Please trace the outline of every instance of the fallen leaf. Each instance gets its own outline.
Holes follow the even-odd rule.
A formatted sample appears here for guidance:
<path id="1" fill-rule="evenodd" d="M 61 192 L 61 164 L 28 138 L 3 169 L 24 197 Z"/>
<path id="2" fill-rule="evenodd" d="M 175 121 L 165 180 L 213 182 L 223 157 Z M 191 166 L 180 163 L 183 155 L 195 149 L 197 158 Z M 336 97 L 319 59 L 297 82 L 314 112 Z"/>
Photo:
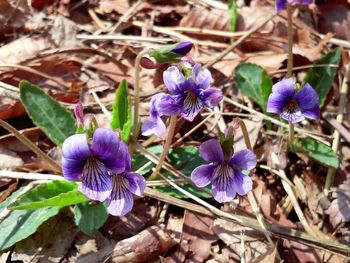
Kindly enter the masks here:
<path id="1" fill-rule="evenodd" d="M 9 150 L 2 147 L 0 147 L 0 169 L 11 169 L 22 166 L 24 163 L 22 159 L 14 152 Z"/>
<path id="2" fill-rule="evenodd" d="M 218 239 L 212 230 L 213 220 L 211 217 L 204 216 L 185 210 L 184 220 L 183 225 L 180 244 L 179 244 L 174 252 L 166 258 L 162 260 L 163 263 L 182 262 L 203 262 L 209 257 L 211 244 Z"/>
<path id="3" fill-rule="evenodd" d="M 337 190 L 333 192 L 332 197 L 334 198 L 330 206 L 330 207 L 324 212 L 330 216 L 330 221 L 335 228 L 339 223 L 345 222 L 349 222 L 350 220 L 350 179 L 347 179 L 344 183 L 340 185 Z"/>
<path id="4" fill-rule="evenodd" d="M 233 222 L 231 222 L 221 219 L 215 219 L 214 222 L 213 230 L 226 245 L 235 252 L 233 259 L 237 261 L 241 261 L 240 255 L 244 254 L 246 262 L 249 262 L 255 258 L 262 255 L 266 254 L 268 250 L 268 244 L 264 241 L 265 237 L 263 233 L 250 228 L 239 225 Z M 243 238 L 245 252 L 242 251 L 242 247 L 241 243 Z"/>
<path id="5" fill-rule="evenodd" d="M 266 253 L 260 256 L 259 256 L 251 261 L 251 263 L 271 263 L 275 262 L 277 250 L 277 248 L 275 245 L 274 247 L 269 249 Z"/>

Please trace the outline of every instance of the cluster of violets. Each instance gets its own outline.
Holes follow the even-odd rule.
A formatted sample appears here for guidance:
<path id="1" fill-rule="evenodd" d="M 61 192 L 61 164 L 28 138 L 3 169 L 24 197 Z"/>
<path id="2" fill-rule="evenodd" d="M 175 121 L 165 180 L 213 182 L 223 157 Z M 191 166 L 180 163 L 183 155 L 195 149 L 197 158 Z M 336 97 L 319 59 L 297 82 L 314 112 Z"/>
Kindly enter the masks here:
<path id="1" fill-rule="evenodd" d="M 133 194 L 141 196 L 146 186 L 145 178 L 131 170 L 131 157 L 127 145 L 121 141 L 115 132 L 106 128 L 87 128 L 81 104 L 77 104 L 75 112 L 80 132 L 67 138 L 62 147 L 62 163 L 63 175 L 67 180 L 80 182 L 78 189 L 90 199 L 102 202 L 106 201 L 108 212 L 113 215 L 122 216 L 128 213 L 133 207 Z M 200 112 L 204 108 L 212 108 L 219 104 L 223 97 L 221 90 L 210 87 L 212 79 L 210 71 L 186 56 L 193 46 L 191 42 L 183 42 L 167 50 L 172 60 L 176 60 L 180 66 L 170 66 L 163 74 L 164 83 L 169 92 L 156 94 L 151 99 L 149 117 L 142 125 L 142 134 L 146 136 L 154 134 L 164 139 L 166 132 L 165 117 L 175 115 L 191 122 Z M 233 142 L 229 147 L 229 153 L 225 152 L 223 143 L 215 139 L 210 139 L 201 144 L 199 148 L 200 156 L 209 164 L 201 165 L 192 171 L 191 178 L 197 187 L 204 187 L 211 184 L 214 199 L 219 202 L 228 202 L 234 199 L 236 195 L 245 195 L 252 190 L 252 179 L 241 171 L 253 170 L 256 165 L 256 158 L 254 153 L 247 149 L 233 153 Z M 319 98 L 315 90 L 307 83 L 301 88 L 295 84 L 293 78 L 285 78 L 275 84 L 267 101 L 267 112 L 278 114 L 292 124 L 302 121 L 306 118 L 314 120 L 320 117 Z M 165 61 L 167 57 L 160 53 L 154 56 L 153 60 L 145 57 L 141 61 L 141 65 L 147 68 L 154 68 Z M 276 1 L 276 8 L 283 9 L 287 1 Z M 288 1 L 289 4 L 306 4 L 312 1 Z"/>
<path id="2" fill-rule="evenodd" d="M 147 136 L 155 133 L 158 137 L 165 138 L 166 128 L 162 118 L 164 116 L 171 116 L 176 115 L 180 116 L 186 120 L 192 122 L 199 112 L 205 107 L 212 108 L 218 104 L 223 98 L 222 93 L 219 89 L 211 88 L 210 85 L 212 79 L 211 74 L 208 69 L 203 68 L 200 64 L 194 64 L 193 67 L 187 68 L 186 69 L 188 76 L 185 76 L 178 67 L 174 66 L 169 67 L 163 74 L 163 81 L 170 94 L 166 93 L 160 93 L 155 95 L 151 98 L 150 113 L 150 118 L 143 123 L 142 128 L 142 134 Z M 187 67 L 190 63 L 185 62 Z"/>
<path id="3" fill-rule="evenodd" d="M 131 171 L 131 157 L 127 145 L 119 139 L 115 132 L 110 129 L 104 128 L 98 128 L 93 131 L 92 139 L 89 135 L 91 133 L 87 131 L 83 133 L 72 135 L 65 140 L 62 147 L 62 168 L 64 177 L 69 181 L 77 181 L 81 182 L 78 189 L 87 197 L 92 200 L 101 201 L 106 201 L 108 213 L 117 216 L 122 216 L 128 213 L 133 207 L 133 194 L 140 196 L 143 194 L 146 184 L 145 178 L 136 173 Z M 82 109 L 80 104 L 78 104 L 75 111 L 78 125 L 84 124 Z"/>

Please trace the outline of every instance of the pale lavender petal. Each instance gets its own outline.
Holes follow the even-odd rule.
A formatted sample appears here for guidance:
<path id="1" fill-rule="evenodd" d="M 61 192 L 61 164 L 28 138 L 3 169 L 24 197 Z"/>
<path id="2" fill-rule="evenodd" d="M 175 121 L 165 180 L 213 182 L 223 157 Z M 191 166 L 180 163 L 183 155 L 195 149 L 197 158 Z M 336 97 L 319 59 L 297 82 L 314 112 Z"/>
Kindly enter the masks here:
<path id="1" fill-rule="evenodd" d="M 62 158 L 62 169 L 63 175 L 67 181 L 77 181 L 81 178 L 86 160 L 82 160 L 70 159 L 63 157 Z"/>
<path id="2" fill-rule="evenodd" d="M 206 107 L 211 108 L 212 108 L 219 104 L 223 98 L 222 91 L 218 89 L 213 88 L 209 88 L 205 90 L 204 89 L 202 93 L 201 91 L 200 97 Z"/>
<path id="3" fill-rule="evenodd" d="M 284 119 L 293 124 L 303 121 L 305 118 L 299 107 L 296 108 L 291 111 L 286 107 L 283 111 L 280 116 Z"/>
<path id="4" fill-rule="evenodd" d="M 120 142 L 121 142 L 115 132 L 110 129 L 102 128 L 97 128 L 94 133 L 91 145 L 91 150 L 96 158 L 102 161 L 105 166 L 110 170 L 116 173 L 124 172 L 125 168 L 125 164 L 124 159 L 116 158 L 119 153 Z"/>
<path id="5" fill-rule="evenodd" d="M 139 196 L 142 196 L 146 187 L 146 181 L 144 177 L 137 173 L 133 172 L 125 172 L 120 175 L 129 181 L 129 186 L 128 190 L 132 193 Z"/>
<path id="6" fill-rule="evenodd" d="M 214 176 L 214 174 L 215 166 L 211 165 L 200 165 L 192 171 L 191 175 L 191 179 L 197 187 L 204 187 L 208 185 L 212 180 Z"/>
<path id="7" fill-rule="evenodd" d="M 162 114 L 160 115 L 171 116 L 178 114 L 180 109 L 180 107 L 179 103 L 176 98 L 176 96 L 172 96 L 163 93 L 162 96 L 159 97 L 157 101 L 157 105 L 158 111 Z"/>
<path id="8" fill-rule="evenodd" d="M 144 136 L 150 136 L 153 134 L 157 135 L 160 138 L 165 139 L 166 135 L 166 127 L 164 123 L 160 117 L 156 118 L 150 118 L 146 120 L 142 123 L 142 128 L 141 128 L 143 137 Z"/>
<path id="9" fill-rule="evenodd" d="M 236 169 L 234 169 L 234 186 L 236 193 L 242 196 L 245 195 L 252 190 L 252 180 L 249 176 L 245 175 L 240 171 Z"/>
<path id="10" fill-rule="evenodd" d="M 257 162 L 256 157 L 256 156 L 252 151 L 248 149 L 244 149 L 233 154 L 233 155 L 229 162 L 231 165 L 235 165 L 239 167 L 240 169 L 249 171 L 255 168 Z"/>
<path id="11" fill-rule="evenodd" d="M 64 158 L 70 159 L 81 160 L 85 160 L 90 157 L 92 157 L 92 154 L 89 147 L 86 134 L 76 134 L 67 138 L 64 142 L 62 146 L 62 154 Z"/>
<path id="12" fill-rule="evenodd" d="M 278 93 L 271 93 L 269 96 L 267 103 L 266 111 L 272 113 L 278 114 L 282 113 L 285 106 L 287 105 L 289 98 L 282 95 Z"/>
<path id="13" fill-rule="evenodd" d="M 107 207 L 108 212 L 113 215 L 116 216 L 123 216 L 132 210 L 133 204 L 133 194 L 128 190 L 129 186 L 129 180 L 119 175 L 116 175 L 112 177 L 113 185 L 113 189 L 110 195 L 107 199 L 106 201 Z"/>
<path id="14" fill-rule="evenodd" d="M 215 200 L 221 203 L 225 202 L 229 202 L 233 200 L 236 195 L 236 192 L 234 188 L 234 181 L 233 176 L 217 176 L 212 182 L 212 193 Z"/>
<path id="15" fill-rule="evenodd" d="M 189 41 L 183 41 L 185 42 L 180 42 L 176 47 L 172 49 L 172 53 L 173 52 L 179 55 L 184 56 L 191 51 L 192 47 L 193 47 L 193 43 Z"/>
<path id="16" fill-rule="evenodd" d="M 298 91 L 295 95 L 294 97 L 297 102 L 299 107 L 303 110 L 310 109 L 314 108 L 314 107 L 319 105 L 319 97 L 316 91 L 307 83 L 306 83 L 303 88 Z"/>
<path id="17" fill-rule="evenodd" d="M 200 89 L 205 89 L 209 88 L 212 77 L 210 72 L 208 69 L 204 68 L 199 64 L 198 63 L 193 67 L 192 72 L 192 77 L 195 82 Z"/>
<path id="18" fill-rule="evenodd" d="M 182 105 L 181 116 L 185 119 L 191 122 L 192 122 L 197 115 L 203 108 L 204 105 L 203 104 L 202 100 L 193 93 L 189 91 L 187 95 L 183 101 Z"/>
<path id="19" fill-rule="evenodd" d="M 292 78 L 285 78 L 273 85 L 272 90 L 273 93 L 278 93 L 284 96 L 289 99 L 292 99 L 295 93 L 295 88 L 294 79 Z"/>
<path id="20" fill-rule="evenodd" d="M 91 157 L 86 163 L 84 167 L 81 186 L 80 184 L 79 188 L 79 192 L 80 190 L 84 195 L 93 200 L 104 201 L 110 194 L 112 190 L 112 181 L 104 164 L 98 160 Z"/>
<path id="21" fill-rule="evenodd" d="M 220 162 L 224 160 L 224 156 L 222 148 L 218 140 L 214 139 L 211 139 L 206 141 L 200 145 L 199 150 L 200 155 L 205 161 L 210 162 Z"/>
<path id="22" fill-rule="evenodd" d="M 277 13 L 281 11 L 285 8 L 287 4 L 287 0 L 276 0 L 275 5 L 275 9 Z"/>
<path id="23" fill-rule="evenodd" d="M 305 117 L 309 119 L 316 120 L 320 118 L 320 109 L 319 105 L 316 105 L 314 108 L 302 110 L 302 113 Z"/>
<path id="24" fill-rule="evenodd" d="M 174 66 L 172 66 L 167 69 L 167 70 L 163 72 L 163 80 L 165 85 L 169 91 L 173 94 L 178 94 L 179 92 L 178 88 L 181 83 L 185 81 L 185 79 L 184 75 L 180 72 L 178 68 Z"/>

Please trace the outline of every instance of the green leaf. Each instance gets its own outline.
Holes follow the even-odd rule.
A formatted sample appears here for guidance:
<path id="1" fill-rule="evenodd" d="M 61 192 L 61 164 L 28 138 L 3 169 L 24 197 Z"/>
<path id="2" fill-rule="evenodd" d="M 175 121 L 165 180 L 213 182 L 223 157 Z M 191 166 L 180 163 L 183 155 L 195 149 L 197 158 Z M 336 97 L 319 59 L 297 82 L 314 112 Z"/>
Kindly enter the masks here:
<path id="1" fill-rule="evenodd" d="M 297 140 L 294 144 L 294 147 L 296 151 L 302 154 L 304 154 L 317 161 L 327 166 L 332 167 L 336 169 L 339 167 L 339 160 L 335 152 L 328 146 L 313 139 L 309 138 L 305 139 L 301 139 Z"/>
<path id="2" fill-rule="evenodd" d="M 261 67 L 255 64 L 246 63 L 238 66 L 235 70 L 236 80 L 238 87 L 243 94 L 244 95 L 250 98 L 260 106 L 265 113 L 266 110 L 266 106 L 268 98 L 272 90 L 273 83 L 267 72 Z"/>
<path id="3" fill-rule="evenodd" d="M 120 129 L 122 133 L 122 139 L 127 142 L 129 138 L 131 131 L 131 125 L 132 121 L 131 120 L 132 116 L 131 111 L 131 105 L 129 96 L 128 91 L 128 86 L 126 81 L 122 80 L 118 88 L 115 93 L 115 98 L 113 106 L 111 125 L 112 129 Z"/>
<path id="4" fill-rule="evenodd" d="M 88 199 L 82 194 L 77 190 L 77 184 L 63 180 L 59 180 L 40 185 L 22 196 L 15 202 L 9 206 L 9 209 L 15 210 L 32 209 L 38 209 L 44 207 L 56 206 L 57 207 L 62 207 L 87 201 Z"/>
<path id="5" fill-rule="evenodd" d="M 238 16 L 236 0 L 229 0 L 228 3 L 229 10 L 230 14 L 230 30 L 233 32 L 237 31 L 236 30 L 236 25 Z"/>
<path id="6" fill-rule="evenodd" d="M 81 231 L 90 236 L 94 235 L 95 231 L 101 227 L 107 219 L 108 215 L 106 208 L 104 204 L 105 203 L 98 203 L 96 204 L 92 202 L 86 202 L 75 205 L 74 214 L 75 222 L 79 227 Z"/>
<path id="7" fill-rule="evenodd" d="M 36 210 L 21 210 L 11 211 L 9 215 L 3 219 L 0 223 L 1 234 L 0 237 L 0 251 L 4 250 L 10 247 L 19 241 L 24 239 L 33 234 L 41 224 L 51 217 L 59 213 L 60 207 L 47 207 Z M 16 198 L 19 196 L 23 189 L 21 188 L 15 192 L 8 198 L 4 202 L 0 204 L 0 213 Z"/>
<path id="8" fill-rule="evenodd" d="M 58 102 L 56 100 L 49 96 L 42 90 L 38 87 L 26 81 L 21 81 L 19 85 L 20 89 L 20 97 L 23 104 L 28 114 L 35 124 L 42 129 L 47 136 L 56 144 L 61 145 L 66 138 L 75 133 L 76 127 L 75 121 L 71 113 Z"/>
<path id="9" fill-rule="evenodd" d="M 308 83 L 316 90 L 319 95 L 320 99 L 320 106 L 323 106 L 327 97 L 327 95 L 330 90 L 332 86 L 333 80 L 339 66 L 340 60 L 340 50 L 341 49 L 337 48 L 330 52 L 323 57 L 314 64 L 315 66 L 320 65 L 322 66 L 318 67 L 314 67 L 309 70 L 304 80 L 304 83 Z M 323 66 L 325 65 L 332 65 L 330 66 Z"/>
<path id="10" fill-rule="evenodd" d="M 197 147 L 187 146 L 184 147 L 179 147 L 174 150 L 170 152 L 169 157 L 171 160 L 171 165 L 175 168 L 183 173 L 189 177 L 194 169 L 198 166 L 205 163 L 199 155 Z M 142 155 L 134 155 L 133 160 L 134 170 L 138 170 L 139 168 L 144 167 L 140 173 L 140 174 L 144 175 L 151 171 L 155 166 L 153 163 L 145 168 L 144 166 L 149 160 Z M 182 183 L 181 186 L 182 188 L 199 197 L 204 198 L 208 198 L 212 195 L 200 190 L 189 183 Z M 175 189 L 171 186 L 168 185 L 164 186 L 159 186 L 155 188 L 160 191 L 179 198 L 188 198 L 188 197 Z M 148 148 L 149 151 L 155 154 L 159 155 L 162 151 L 162 146 L 156 146 Z M 163 175 L 170 179 L 182 179 L 175 176 L 169 172 L 165 170 L 161 170 Z"/>

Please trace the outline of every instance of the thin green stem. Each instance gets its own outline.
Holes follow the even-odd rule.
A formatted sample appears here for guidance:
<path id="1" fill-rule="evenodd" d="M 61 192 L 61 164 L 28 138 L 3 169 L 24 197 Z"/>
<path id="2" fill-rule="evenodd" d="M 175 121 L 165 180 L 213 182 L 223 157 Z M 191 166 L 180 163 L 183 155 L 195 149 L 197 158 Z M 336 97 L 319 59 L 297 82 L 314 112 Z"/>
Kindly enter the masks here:
<path id="1" fill-rule="evenodd" d="M 12 126 L 8 123 L 0 119 L 0 126 L 2 127 L 11 133 L 13 133 L 15 137 L 19 140 L 36 154 L 44 160 L 52 167 L 54 172 L 62 173 L 62 171 L 61 166 L 52 159 L 31 141 L 29 139 L 19 132 Z"/>
<path id="2" fill-rule="evenodd" d="M 163 151 L 159 159 L 159 161 L 155 169 L 151 175 L 148 179 L 148 180 L 152 180 L 155 179 L 159 172 L 168 153 L 168 151 L 170 147 L 174 136 L 177 120 L 177 116 L 175 115 L 171 117 L 170 120 L 167 137 L 164 146 Z"/>
<path id="3" fill-rule="evenodd" d="M 141 68 L 140 64 L 142 57 L 148 53 L 148 50 L 142 50 L 137 56 L 135 60 L 134 82 L 134 102 L 133 131 L 133 141 L 136 142 L 139 135 L 140 124 L 139 123 L 139 111 L 140 91 L 140 76 Z"/>
<path id="4" fill-rule="evenodd" d="M 292 11 L 292 7 L 289 3 L 287 6 L 287 13 L 288 31 L 288 53 L 287 72 L 287 77 L 291 77 L 293 72 L 293 30 Z"/>

